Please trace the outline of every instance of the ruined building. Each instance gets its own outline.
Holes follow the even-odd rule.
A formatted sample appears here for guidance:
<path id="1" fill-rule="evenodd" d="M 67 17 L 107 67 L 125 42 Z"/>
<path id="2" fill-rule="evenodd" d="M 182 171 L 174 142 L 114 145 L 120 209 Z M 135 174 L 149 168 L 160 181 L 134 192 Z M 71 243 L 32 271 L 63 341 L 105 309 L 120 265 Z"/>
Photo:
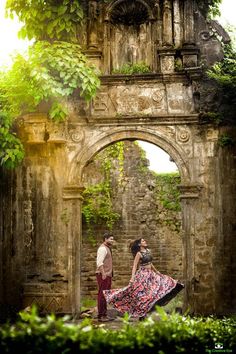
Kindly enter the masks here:
<path id="1" fill-rule="evenodd" d="M 71 103 L 68 120 L 63 123 L 54 123 L 48 119 L 46 110 L 26 115 L 19 120 L 19 134 L 25 145 L 26 156 L 22 165 L 12 173 L 5 171 L 1 172 L 0 225 L 0 303 L 22 308 L 35 302 L 46 312 L 69 313 L 77 314 L 80 310 L 82 255 L 81 242 L 82 238 L 81 213 L 84 169 L 98 152 L 116 141 L 137 139 L 150 142 L 165 150 L 175 162 L 179 170 L 181 181 L 179 186 L 182 218 L 183 278 L 185 283 L 184 306 L 194 313 L 231 313 L 236 311 L 236 281 L 236 255 L 235 148 L 231 147 L 222 148 L 218 143 L 223 128 L 201 119 L 201 113 L 208 110 L 213 99 L 211 87 L 204 78 L 202 70 L 223 57 L 220 39 L 228 41 L 226 33 L 214 21 L 207 21 L 195 0 L 120 0 L 102 1 L 88 0 L 82 2 L 86 19 L 81 30 L 81 44 L 90 61 L 98 67 L 101 73 L 101 87 L 95 99 L 89 105 L 75 95 Z M 132 68 L 139 66 L 146 69 L 136 74 L 125 73 L 124 67 Z"/>

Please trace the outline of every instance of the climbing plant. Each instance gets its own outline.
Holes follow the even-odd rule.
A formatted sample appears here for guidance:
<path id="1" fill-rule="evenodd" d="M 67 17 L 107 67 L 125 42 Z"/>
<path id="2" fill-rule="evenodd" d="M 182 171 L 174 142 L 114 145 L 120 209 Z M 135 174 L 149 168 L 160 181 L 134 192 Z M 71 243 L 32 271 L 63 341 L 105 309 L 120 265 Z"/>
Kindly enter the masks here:
<path id="1" fill-rule="evenodd" d="M 18 16 L 24 25 L 20 31 L 20 36 L 24 38 L 35 39 L 34 44 L 30 46 L 26 55 L 16 55 L 12 66 L 8 71 L 0 70 L 0 111 L 1 115 L 0 128 L 0 145 L 1 151 L 0 164 L 6 167 L 15 167 L 22 159 L 24 155 L 23 146 L 13 133 L 12 128 L 15 119 L 22 114 L 35 111 L 40 103 L 46 101 L 49 106 L 49 118 L 59 121 L 64 120 L 67 115 L 67 101 L 77 89 L 80 96 L 89 101 L 95 95 L 100 83 L 96 69 L 88 65 L 85 55 L 81 53 L 81 48 L 77 42 L 78 28 L 82 20 L 83 12 L 79 1 L 62 0 L 56 3 L 50 0 L 37 0 L 33 1 L 27 0 L 6 0 L 6 11 L 9 17 Z"/>
<path id="2" fill-rule="evenodd" d="M 214 80 L 217 84 L 218 94 L 220 98 L 220 107 L 217 107 L 217 112 L 214 112 L 211 114 L 215 114 L 218 119 L 218 123 L 236 124 L 235 118 L 236 110 L 236 51 L 232 43 L 224 46 L 224 59 L 221 61 L 216 63 L 207 73 L 208 77 Z"/>
<path id="3" fill-rule="evenodd" d="M 117 162 L 118 164 L 118 172 L 119 174 L 118 181 L 121 181 L 123 176 L 124 150 L 124 142 L 119 142 L 109 146 L 100 154 L 96 158 L 99 164 L 99 168 L 102 176 L 102 182 L 92 185 L 88 185 L 84 191 L 83 194 L 84 201 L 83 202 L 82 213 L 84 220 L 87 226 L 88 234 L 91 240 L 95 239 L 94 238 L 94 226 L 99 223 L 105 223 L 106 227 L 111 230 L 115 222 L 120 218 L 120 214 L 115 211 L 113 207 L 112 194 L 112 186 L 111 173 L 112 169 L 117 171 Z"/>
<path id="4" fill-rule="evenodd" d="M 158 221 L 168 226 L 172 227 L 175 231 L 180 232 L 181 225 L 181 221 L 177 213 L 181 211 L 181 205 L 180 205 L 178 185 L 181 181 L 180 176 L 178 172 L 171 173 L 155 173 L 156 181 L 156 197 L 160 202 L 162 206 L 162 213 L 166 214 L 166 217 L 162 220 L 160 217 Z M 159 216 L 160 211 L 158 211 Z"/>

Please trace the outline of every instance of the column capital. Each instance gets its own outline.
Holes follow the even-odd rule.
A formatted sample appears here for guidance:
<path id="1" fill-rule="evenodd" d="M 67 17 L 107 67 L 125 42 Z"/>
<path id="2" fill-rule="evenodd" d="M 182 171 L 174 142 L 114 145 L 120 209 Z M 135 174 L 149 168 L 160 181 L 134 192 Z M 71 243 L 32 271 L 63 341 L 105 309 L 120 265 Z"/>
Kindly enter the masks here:
<path id="1" fill-rule="evenodd" d="M 204 185 L 198 184 L 181 184 L 183 185 L 179 185 L 178 188 L 180 192 L 180 199 L 195 199 L 199 198 L 201 190 L 202 190 L 203 186 Z"/>
<path id="2" fill-rule="evenodd" d="M 62 195 L 64 200 L 68 200 L 75 199 L 83 200 L 82 194 L 85 188 L 83 186 L 75 185 L 68 185 L 63 188 L 63 193 Z"/>

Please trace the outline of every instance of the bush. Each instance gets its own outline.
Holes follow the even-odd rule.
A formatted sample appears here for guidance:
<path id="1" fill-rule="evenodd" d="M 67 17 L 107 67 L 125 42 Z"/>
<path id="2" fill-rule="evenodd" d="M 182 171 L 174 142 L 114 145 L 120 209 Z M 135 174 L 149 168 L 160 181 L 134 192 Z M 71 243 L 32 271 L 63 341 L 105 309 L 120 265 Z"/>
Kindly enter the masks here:
<path id="1" fill-rule="evenodd" d="M 236 347 L 236 318 L 230 318 L 217 319 L 212 317 L 202 318 L 192 318 L 189 316 L 181 316 L 177 314 L 167 315 L 161 308 L 157 308 L 157 319 L 154 321 L 152 317 L 142 322 L 137 322 L 136 326 L 134 322 L 129 322 L 128 316 L 124 316 L 123 323 L 119 330 L 109 330 L 102 325 L 98 326 L 92 325 L 92 321 L 87 319 L 78 324 L 73 324 L 73 322 L 69 317 L 57 318 L 53 314 L 45 317 L 39 317 L 34 307 L 30 313 L 20 312 L 20 319 L 14 325 L 6 324 L 0 328 L 0 353 L 12 353 L 23 352 L 24 354 L 33 353 L 42 353 L 46 354 L 53 353 L 82 353 L 91 354 L 95 353 L 132 354 L 145 353 L 152 354 L 196 353 L 217 352 L 219 348 L 224 348 L 224 352 L 235 353 Z"/>

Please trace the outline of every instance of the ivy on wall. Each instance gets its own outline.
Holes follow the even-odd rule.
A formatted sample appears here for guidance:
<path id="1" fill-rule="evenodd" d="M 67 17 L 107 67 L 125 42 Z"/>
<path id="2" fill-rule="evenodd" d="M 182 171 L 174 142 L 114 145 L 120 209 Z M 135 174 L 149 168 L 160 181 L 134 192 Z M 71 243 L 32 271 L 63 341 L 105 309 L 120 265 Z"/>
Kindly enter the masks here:
<path id="1" fill-rule="evenodd" d="M 87 186 L 83 193 L 83 198 L 84 198 L 82 210 L 82 214 L 88 230 L 88 235 L 92 241 L 94 237 L 94 225 L 100 223 L 105 223 L 106 227 L 111 230 L 115 222 L 119 220 L 120 214 L 114 211 L 112 200 L 112 191 L 111 170 L 117 170 L 117 166 L 115 164 L 116 161 L 118 161 L 118 171 L 119 175 L 118 182 L 122 182 L 124 166 L 123 168 L 124 160 L 124 142 L 118 142 L 107 147 L 102 153 L 98 155 L 96 159 L 99 161 L 100 171 L 103 177 L 103 182 L 92 185 Z"/>
<path id="2" fill-rule="evenodd" d="M 157 200 L 161 203 L 163 209 L 157 211 L 159 218 L 159 222 L 169 227 L 176 232 L 180 232 L 181 226 L 181 221 L 179 218 L 179 213 L 181 210 L 181 206 L 179 198 L 179 194 L 178 186 L 181 180 L 178 172 L 174 172 L 170 173 L 155 173 L 156 181 L 156 196 Z M 165 217 L 160 217 L 160 213 L 165 215 Z"/>

